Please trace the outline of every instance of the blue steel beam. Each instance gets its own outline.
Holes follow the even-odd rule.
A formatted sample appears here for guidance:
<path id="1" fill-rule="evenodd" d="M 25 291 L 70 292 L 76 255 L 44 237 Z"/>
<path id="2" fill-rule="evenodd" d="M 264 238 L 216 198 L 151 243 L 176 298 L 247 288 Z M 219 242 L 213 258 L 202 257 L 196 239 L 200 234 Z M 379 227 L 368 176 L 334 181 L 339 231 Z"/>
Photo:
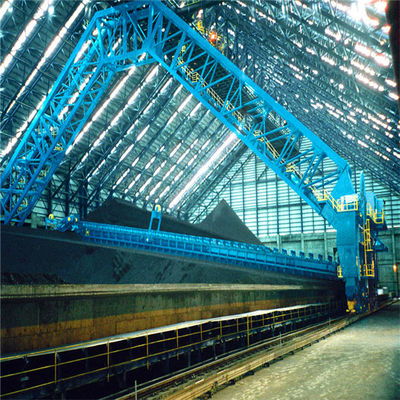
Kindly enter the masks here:
<path id="1" fill-rule="evenodd" d="M 385 161 L 372 150 L 379 150 L 385 154 L 385 146 L 394 147 L 396 143 L 383 134 L 373 146 L 363 150 L 363 157 L 357 149 L 357 136 L 363 129 L 352 130 L 346 117 L 356 106 L 374 114 L 383 105 L 382 100 L 379 104 L 379 96 L 375 96 L 375 109 L 368 106 L 368 100 L 375 91 L 369 91 L 362 85 L 360 86 L 344 72 L 325 63 L 319 61 L 324 49 L 318 49 L 317 43 L 306 37 L 304 33 L 311 27 L 307 24 L 303 24 L 303 30 L 282 23 L 283 19 L 278 17 L 276 24 L 268 24 L 267 20 L 260 18 L 255 25 L 251 21 L 252 15 L 247 7 L 241 7 L 240 30 L 235 24 L 237 16 L 235 7 L 230 8 L 224 7 L 218 9 L 217 14 L 203 17 L 209 24 L 218 17 L 218 26 L 229 24 L 229 27 L 235 30 L 235 35 L 230 35 L 225 31 L 227 39 L 226 49 L 228 57 L 233 58 L 238 66 L 246 65 L 247 55 L 253 60 L 251 65 L 258 64 L 258 69 L 251 75 L 254 81 L 262 86 L 268 84 L 268 92 L 284 104 L 286 98 L 291 111 L 307 125 L 312 126 L 314 131 L 332 148 L 340 154 L 347 154 L 346 160 L 355 160 L 362 169 L 369 170 L 376 177 L 397 190 L 399 186 L 393 178 L 399 175 L 394 169 L 395 162 Z M 310 104 L 312 99 L 323 104 L 323 99 L 344 112 L 343 117 L 337 119 L 319 111 L 313 111 Z M 320 56 L 314 56 L 295 45 L 285 47 L 285 45 L 293 40 L 306 44 Z M 281 3 L 266 2 L 263 6 L 265 11 L 270 10 L 272 14 L 280 13 Z M 356 137 L 355 143 L 335 133 L 349 131 Z M 277 90 L 273 89 L 275 76 L 285 85 L 283 92 L 280 83 Z M 301 70 L 304 79 L 300 80 L 295 77 L 295 66 Z M 372 129 L 360 119 L 356 117 L 358 126 L 370 130 Z M 395 117 L 385 111 L 380 111 L 390 119 L 394 119 L 392 127 L 396 126 Z M 313 69 L 319 71 L 318 78 L 309 79 Z M 237 41 L 245 45 L 243 50 L 237 48 Z M 311 9 L 300 7 L 301 11 L 310 13 Z M 344 83 L 343 90 L 337 87 L 339 82 Z M 385 155 L 396 160 L 390 152 Z M 355 54 L 349 53 L 348 61 Z M 312 112 L 303 112 L 307 108 Z M 360 140 L 366 140 L 362 134 Z M 334 84 L 329 80 L 334 78 Z M 295 1 L 292 6 L 296 7 Z"/>
<path id="2" fill-rule="evenodd" d="M 1 198 L 0 205 L 2 217 L 7 225 L 12 219 L 21 225 L 27 217 L 40 197 L 55 171 L 96 106 L 112 79 L 115 73 L 135 65 L 145 64 L 154 61 L 146 57 L 141 61 L 138 57 L 144 53 L 144 37 L 138 24 L 133 22 L 143 11 L 137 10 L 136 4 L 129 6 L 134 15 L 130 19 L 124 8 L 117 12 L 113 9 L 106 10 L 97 14 L 91 21 L 38 113 L 32 122 L 1 176 Z"/>
<path id="3" fill-rule="evenodd" d="M 30 213 L 60 162 L 95 107 L 115 73 L 137 65 L 158 61 L 163 66 L 219 119 L 301 197 L 315 210 L 333 224 L 335 219 L 329 203 L 320 203 L 311 188 L 323 187 L 328 184 L 337 185 L 332 193 L 333 197 L 354 193 L 350 179 L 350 169 L 348 164 L 307 128 L 252 81 L 238 68 L 221 54 L 209 43 L 163 4 L 157 1 L 137 3 L 131 3 L 99 12 L 93 18 L 50 93 L 25 135 L 1 177 L 1 207 L 5 224 L 13 220 L 21 224 Z M 334 162 L 336 169 L 332 175 L 316 179 L 317 167 L 324 158 L 328 158 Z M 312 157 L 303 158 L 293 151 L 300 140 L 308 140 L 311 149 L 306 152 Z M 267 138 L 280 142 L 284 151 L 280 155 Z M 86 43 L 90 43 L 80 59 L 77 56 Z M 271 128 L 271 121 L 281 129 L 275 131 Z M 306 173 L 300 172 L 300 164 Z M 67 111 L 60 117 L 62 110 Z"/>

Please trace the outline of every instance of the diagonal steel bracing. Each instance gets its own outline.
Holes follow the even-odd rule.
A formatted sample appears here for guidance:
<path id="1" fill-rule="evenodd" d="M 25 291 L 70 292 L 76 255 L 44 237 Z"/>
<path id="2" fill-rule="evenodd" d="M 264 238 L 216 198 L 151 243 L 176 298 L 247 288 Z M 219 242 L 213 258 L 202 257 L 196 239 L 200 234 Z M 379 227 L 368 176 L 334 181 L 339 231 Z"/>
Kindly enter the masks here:
<path id="1" fill-rule="evenodd" d="M 144 1 L 126 4 L 96 13 L 56 82 L 51 92 L 31 124 L 1 177 L 1 210 L 6 224 L 13 220 L 21 225 L 30 213 L 63 158 L 80 133 L 115 74 L 128 68 L 153 62 L 158 62 L 233 132 L 268 166 L 317 212 L 334 225 L 334 214 L 329 203 L 319 201 L 318 189 L 331 185 L 333 198 L 354 192 L 351 185 L 349 164 L 258 86 L 208 42 L 159 1 Z M 322 177 L 317 173 L 318 167 L 325 158 L 331 159 L 336 167 L 333 173 Z M 307 150 L 300 152 L 300 140 Z"/>

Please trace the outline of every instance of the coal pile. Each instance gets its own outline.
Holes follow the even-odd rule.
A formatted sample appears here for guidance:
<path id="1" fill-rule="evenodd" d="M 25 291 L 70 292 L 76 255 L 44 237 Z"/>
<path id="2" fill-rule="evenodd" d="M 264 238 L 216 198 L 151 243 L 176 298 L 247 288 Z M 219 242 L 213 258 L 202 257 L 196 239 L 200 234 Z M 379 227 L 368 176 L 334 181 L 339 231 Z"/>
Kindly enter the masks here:
<path id="1" fill-rule="evenodd" d="M 229 240 L 243 242 L 251 244 L 262 245 L 261 242 L 242 221 L 225 200 L 222 200 L 210 214 L 200 223 L 195 225 L 198 228 L 226 238 Z"/>
<path id="2" fill-rule="evenodd" d="M 83 284 L 140 283 L 144 284 L 161 283 L 190 283 L 297 284 L 317 282 L 308 278 L 269 272 L 264 272 L 227 265 L 144 252 L 130 249 L 122 249 L 85 243 L 73 232 L 61 232 L 12 226 L 2 226 L 1 237 L 1 261 L 2 272 L 15 275 L 38 274 L 42 276 L 55 276 L 63 282 L 74 284 Z M 201 224 L 193 225 L 168 216 L 163 216 L 161 230 L 194 235 L 207 236 L 253 243 L 257 240 L 234 213 L 227 204 L 222 203 Z M 137 208 L 125 201 L 112 199 L 88 216 L 87 220 L 143 228 L 148 228 L 151 213 Z"/>
<path id="3" fill-rule="evenodd" d="M 1 283 L 5 285 L 26 284 L 24 285 L 39 284 L 65 284 L 66 282 L 55 274 L 49 274 L 45 273 L 43 274 L 23 273 L 19 273 L 1 272 Z"/>
<path id="4" fill-rule="evenodd" d="M 192 224 L 177 219 L 164 213 L 162 217 L 160 230 L 170 232 L 199 236 L 209 237 L 255 244 L 262 244 L 257 238 L 246 226 L 223 199 L 218 205 L 206 218 L 204 221 L 198 224 Z M 112 198 L 105 201 L 101 207 L 88 214 L 86 220 L 88 221 L 146 229 L 148 228 L 151 216 L 151 212 L 139 208 L 124 200 Z"/>

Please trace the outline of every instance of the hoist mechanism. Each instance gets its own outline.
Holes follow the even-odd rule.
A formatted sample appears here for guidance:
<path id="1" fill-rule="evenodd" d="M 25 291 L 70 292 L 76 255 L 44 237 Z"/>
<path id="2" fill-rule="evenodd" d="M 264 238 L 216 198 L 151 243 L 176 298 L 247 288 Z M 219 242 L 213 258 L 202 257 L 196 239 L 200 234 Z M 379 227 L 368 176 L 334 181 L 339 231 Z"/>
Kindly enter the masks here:
<path id="1" fill-rule="evenodd" d="M 358 196 L 352 184 L 350 166 L 324 142 L 256 84 L 220 52 L 218 46 L 218 34 L 204 30 L 207 38 L 203 37 L 200 28 L 193 29 L 161 2 L 148 0 L 127 3 L 97 12 L 93 17 L 50 92 L 34 118 L 1 175 L 0 201 L 1 217 L 5 224 L 15 223 L 21 226 L 35 206 L 59 165 L 74 144 L 85 132 L 85 126 L 115 75 L 134 66 L 159 63 L 307 203 L 312 208 L 337 230 L 337 243 L 341 273 L 346 284 L 346 293 L 350 307 L 360 312 L 374 303 L 377 274 L 376 255 L 379 231 L 386 228 L 382 202 L 362 187 Z M 326 159 L 334 166 L 332 172 L 324 173 L 322 165 Z"/>

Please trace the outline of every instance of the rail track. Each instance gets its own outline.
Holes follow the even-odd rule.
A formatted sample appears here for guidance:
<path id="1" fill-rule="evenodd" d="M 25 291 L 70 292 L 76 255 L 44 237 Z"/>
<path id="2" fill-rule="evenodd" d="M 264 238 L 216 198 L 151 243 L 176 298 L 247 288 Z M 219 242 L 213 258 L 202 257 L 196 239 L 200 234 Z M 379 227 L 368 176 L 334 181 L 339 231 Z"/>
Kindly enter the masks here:
<path id="1" fill-rule="evenodd" d="M 225 355 L 213 361 L 204 363 L 174 375 L 152 383 L 137 387 L 134 391 L 125 390 L 115 394 L 111 397 L 105 397 L 104 400 L 113 398 L 118 400 L 139 399 L 154 400 L 158 399 L 169 400 L 192 400 L 200 398 L 205 395 L 210 396 L 215 392 L 243 377 L 247 374 L 266 366 L 273 362 L 313 344 L 373 313 L 394 302 L 390 301 L 371 311 L 357 315 L 349 315 L 330 320 L 270 339 L 242 350 Z"/>

